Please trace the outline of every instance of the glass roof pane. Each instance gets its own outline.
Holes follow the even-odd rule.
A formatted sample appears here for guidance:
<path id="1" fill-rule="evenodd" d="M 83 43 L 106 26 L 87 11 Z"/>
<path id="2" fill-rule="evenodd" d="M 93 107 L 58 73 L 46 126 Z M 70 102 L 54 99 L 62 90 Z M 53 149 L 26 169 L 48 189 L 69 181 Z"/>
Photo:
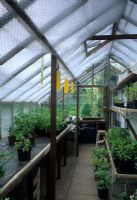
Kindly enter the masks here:
<path id="1" fill-rule="evenodd" d="M 0 3 L 0 19 L 1 17 L 0 21 L 4 15 L 8 13 L 7 9 L 3 6 L 1 2 Z"/>
<path id="2" fill-rule="evenodd" d="M 121 19 L 119 24 L 118 29 L 119 31 L 124 32 L 129 34 L 133 34 L 137 32 L 137 26 L 132 25 L 134 24 L 129 24 L 131 23 L 123 19 Z"/>
<path id="3" fill-rule="evenodd" d="M 126 70 L 125 67 L 122 66 L 122 65 L 115 61 L 111 59 L 110 58 L 110 62 L 111 66 L 112 66 L 117 69 L 121 71 L 122 72 L 124 72 Z"/>
<path id="4" fill-rule="evenodd" d="M 0 31 L 0 57 L 4 56 L 6 54 L 12 49 L 16 47 L 17 45 L 31 35 L 29 33 L 17 20 L 18 19 L 14 19 L 12 20 L 3 27 Z"/>
<path id="5" fill-rule="evenodd" d="M 77 0 L 71 0 L 67 1 L 57 0 L 48 1 L 40 0 L 35 0 L 35 2 L 30 6 L 26 10 L 26 12 L 33 21 L 39 28 L 44 26 L 46 24 L 52 21 L 53 24 L 55 24 L 54 19 L 55 21 L 56 17 L 63 13 L 65 13 L 70 6 L 72 7 L 76 1 Z M 36 14 L 37 12 L 37 16 Z"/>
<path id="6" fill-rule="evenodd" d="M 41 44 L 36 41 L 34 42 L 26 48 L 21 51 L 5 63 L 2 65 L 1 66 L 1 70 L 2 70 L 6 73 L 12 75 L 20 69 L 27 63 L 29 63 L 32 59 L 41 54 L 42 54 L 42 48 Z"/>

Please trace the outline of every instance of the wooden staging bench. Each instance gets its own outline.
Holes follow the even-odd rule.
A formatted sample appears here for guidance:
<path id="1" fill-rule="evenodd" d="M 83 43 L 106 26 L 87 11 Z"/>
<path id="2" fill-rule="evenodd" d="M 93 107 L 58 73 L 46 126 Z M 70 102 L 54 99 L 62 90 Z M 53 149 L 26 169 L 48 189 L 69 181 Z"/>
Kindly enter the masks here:
<path id="1" fill-rule="evenodd" d="M 112 172 L 114 180 L 121 181 L 136 181 L 137 179 L 137 174 L 121 174 L 117 172 L 113 159 L 110 151 L 108 143 L 105 137 L 105 144 L 107 149 L 110 162 L 112 168 Z"/>
<path id="2" fill-rule="evenodd" d="M 0 181 L 0 188 L 1 186 L 0 193 L 0 199 L 12 192 L 14 193 L 16 187 L 21 183 L 23 179 L 27 177 L 27 181 L 28 187 L 27 185 L 28 191 L 27 198 L 25 199 L 31 200 L 35 199 L 39 200 L 40 198 L 40 180 L 41 162 L 47 170 L 47 178 L 46 182 L 48 187 L 49 181 L 49 176 L 50 170 L 47 165 L 48 165 L 48 154 L 50 150 L 50 143 L 49 138 L 45 137 L 39 137 L 37 138 L 36 139 L 36 143 L 32 149 L 32 158 L 30 161 L 23 163 L 19 162 L 17 158 L 17 153 L 15 149 L 15 148 L 9 146 L 8 143 L 7 139 L 2 140 L 0 144 L 0 146 L 1 150 L 5 150 L 7 152 L 11 153 L 12 155 L 11 159 L 7 162 L 5 167 L 6 167 L 5 175 Z M 69 132 L 73 127 L 75 125 L 69 124 L 66 129 L 59 134 L 56 138 L 57 148 L 57 150 L 60 145 L 63 140 L 64 146 L 64 165 L 66 165 L 67 157 L 67 144 L 66 137 Z M 60 151 L 57 151 L 57 161 L 58 165 L 57 176 L 59 179 L 60 175 Z M 34 184 L 36 187 L 35 191 L 33 191 Z M 47 162 L 46 163 L 45 158 L 47 158 Z M 42 178 L 46 179 L 46 176 Z"/>

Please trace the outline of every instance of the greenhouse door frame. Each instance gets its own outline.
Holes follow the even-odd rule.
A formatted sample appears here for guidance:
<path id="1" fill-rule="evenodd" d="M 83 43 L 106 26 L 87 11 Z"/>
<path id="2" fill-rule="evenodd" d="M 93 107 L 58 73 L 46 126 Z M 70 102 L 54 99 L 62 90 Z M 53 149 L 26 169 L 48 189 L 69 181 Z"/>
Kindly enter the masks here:
<path id="1" fill-rule="evenodd" d="M 77 145 L 76 156 L 78 156 L 79 152 L 78 138 L 79 130 L 78 125 L 79 127 L 79 122 L 81 121 L 79 116 L 80 112 L 80 89 L 83 88 L 100 88 L 104 89 L 104 95 L 103 100 L 104 98 L 104 104 L 103 102 L 104 106 L 103 109 L 104 113 L 105 125 L 105 129 L 108 130 L 109 126 L 109 88 L 108 86 L 100 85 L 79 85 L 78 83 L 77 88 Z"/>

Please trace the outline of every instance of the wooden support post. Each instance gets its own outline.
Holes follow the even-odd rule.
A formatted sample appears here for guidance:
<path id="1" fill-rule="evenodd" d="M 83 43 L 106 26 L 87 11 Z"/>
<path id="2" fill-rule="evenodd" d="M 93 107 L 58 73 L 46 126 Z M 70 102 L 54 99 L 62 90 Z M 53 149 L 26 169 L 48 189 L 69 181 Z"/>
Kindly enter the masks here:
<path id="1" fill-rule="evenodd" d="M 67 136 L 65 135 L 63 140 L 64 142 L 64 166 L 68 165 L 67 164 Z"/>
<path id="2" fill-rule="evenodd" d="M 77 134 L 76 138 L 77 136 L 76 141 L 76 157 L 78 157 L 79 153 L 79 141 L 78 137 L 79 131 L 79 105 L 80 107 L 79 102 L 79 94 L 80 90 L 79 92 L 80 89 L 78 84 L 77 87 L 77 131 L 76 134 Z"/>
<path id="3" fill-rule="evenodd" d="M 104 95 L 105 100 L 105 111 L 106 125 L 106 131 L 108 131 L 109 127 L 109 87 L 106 87 L 104 88 L 105 92 L 104 90 L 105 96 Z"/>
<path id="4" fill-rule="evenodd" d="M 62 89 L 62 105 L 63 117 L 64 119 L 64 86 Z"/>
<path id="5" fill-rule="evenodd" d="M 32 170 L 28 175 L 28 181 L 27 194 L 27 200 L 33 200 L 33 179 Z"/>
<path id="6" fill-rule="evenodd" d="M 58 142 L 57 149 L 57 179 L 60 179 L 61 173 L 61 162 L 60 149 L 60 142 Z"/>
<path id="7" fill-rule="evenodd" d="M 51 55 L 51 134 L 50 141 L 51 145 L 50 152 L 50 178 L 49 195 L 49 199 L 51 200 L 55 200 L 56 194 L 56 73 L 57 59 L 55 55 Z"/>

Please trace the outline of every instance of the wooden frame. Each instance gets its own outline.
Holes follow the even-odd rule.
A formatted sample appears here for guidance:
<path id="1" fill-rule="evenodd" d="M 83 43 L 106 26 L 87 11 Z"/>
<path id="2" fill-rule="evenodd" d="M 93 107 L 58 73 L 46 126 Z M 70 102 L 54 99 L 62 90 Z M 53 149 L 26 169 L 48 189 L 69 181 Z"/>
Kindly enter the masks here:
<path id="1" fill-rule="evenodd" d="M 116 169 L 112 156 L 110 151 L 109 146 L 105 137 L 105 142 L 108 153 L 109 158 L 112 169 L 112 172 L 114 180 L 125 181 L 125 180 L 128 181 L 133 181 L 137 180 L 137 174 L 119 174 Z"/>
<path id="2" fill-rule="evenodd" d="M 108 86 L 100 85 L 79 85 L 78 83 L 77 88 L 77 151 L 76 156 L 78 156 L 79 152 L 79 145 L 78 138 L 79 130 L 78 125 L 79 127 L 79 122 L 85 122 L 85 120 L 80 120 L 79 115 L 80 109 L 79 111 L 80 103 L 80 88 L 103 88 L 104 90 L 104 99 L 105 105 L 106 105 L 104 110 L 105 116 L 105 126 L 107 131 L 109 127 L 109 103 L 108 99 L 109 95 L 109 90 Z M 96 119 L 95 121 L 93 120 L 95 123 L 96 121 L 96 127 L 98 131 L 98 124 L 99 120 Z M 90 120 L 92 123 L 92 119 Z M 86 121 L 87 123 L 87 120 Z M 89 123 L 89 120 L 88 121 Z"/>

